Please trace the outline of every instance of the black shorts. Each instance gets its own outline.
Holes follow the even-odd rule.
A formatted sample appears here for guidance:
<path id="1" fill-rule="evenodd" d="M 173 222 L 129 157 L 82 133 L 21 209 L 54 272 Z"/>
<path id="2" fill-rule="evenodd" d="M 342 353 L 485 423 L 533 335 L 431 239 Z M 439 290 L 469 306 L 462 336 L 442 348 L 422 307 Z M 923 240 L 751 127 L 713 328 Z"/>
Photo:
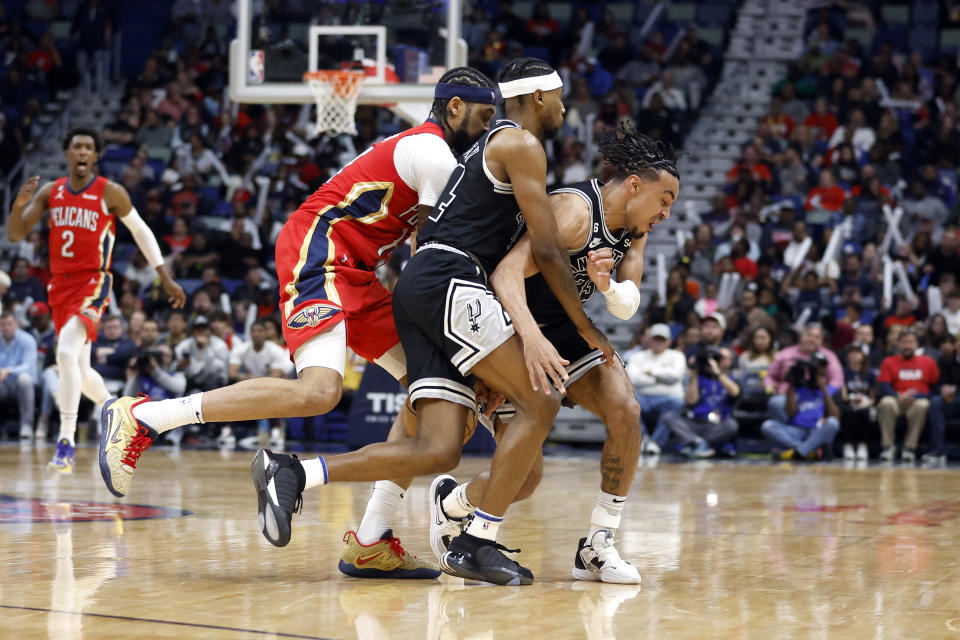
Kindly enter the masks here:
<path id="1" fill-rule="evenodd" d="M 535 308 L 530 309 L 543 334 L 557 350 L 560 355 L 570 363 L 564 367 L 569 377 L 564 384 L 568 388 L 594 368 L 605 363 L 602 351 L 591 348 L 580 336 L 574 324 L 565 314 L 560 303 L 556 301 L 556 308 L 547 309 Z M 505 402 L 495 413 L 505 424 L 514 418 L 516 411 L 511 403 Z M 482 415 L 480 424 L 494 434 L 494 424 L 492 419 Z M 539 323 L 544 316 L 551 319 L 546 323 Z"/>
<path id="2" fill-rule="evenodd" d="M 403 270 L 393 293 L 393 312 L 396 326 L 406 357 L 410 401 L 414 405 L 419 398 L 436 398 L 458 403 L 474 409 L 476 405 L 471 369 L 514 334 L 512 322 L 493 292 L 486 285 L 486 276 L 479 264 L 466 253 L 447 245 L 428 244 L 421 247 Z"/>

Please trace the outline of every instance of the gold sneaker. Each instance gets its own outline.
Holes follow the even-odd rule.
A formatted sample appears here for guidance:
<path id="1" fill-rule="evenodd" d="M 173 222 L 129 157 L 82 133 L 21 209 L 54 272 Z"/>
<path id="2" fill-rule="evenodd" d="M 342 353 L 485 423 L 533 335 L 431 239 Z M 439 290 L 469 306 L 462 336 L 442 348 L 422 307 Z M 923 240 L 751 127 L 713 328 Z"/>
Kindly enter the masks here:
<path id="1" fill-rule="evenodd" d="M 438 577 L 441 573 L 438 566 L 405 552 L 398 538 L 394 537 L 391 530 L 386 530 L 376 543 L 365 545 L 359 542 L 354 531 L 347 532 L 343 537 L 346 547 L 341 556 L 338 567 L 341 572 L 351 577 L 368 578 L 430 579 Z"/>
<path id="2" fill-rule="evenodd" d="M 140 455 L 152 445 L 158 434 L 156 430 L 134 418 L 131 409 L 150 398 L 123 397 L 106 402 L 101 413 L 101 424 L 99 462 L 102 477 L 109 491 L 114 495 L 122 498 L 127 492 Z"/>

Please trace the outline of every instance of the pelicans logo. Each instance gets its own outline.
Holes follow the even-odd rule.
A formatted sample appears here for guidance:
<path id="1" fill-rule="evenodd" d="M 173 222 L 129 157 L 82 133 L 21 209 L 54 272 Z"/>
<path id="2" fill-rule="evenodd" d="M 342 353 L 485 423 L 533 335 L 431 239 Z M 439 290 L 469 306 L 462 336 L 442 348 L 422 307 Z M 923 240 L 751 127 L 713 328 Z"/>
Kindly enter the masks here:
<path id="1" fill-rule="evenodd" d="M 298 329 L 306 327 L 314 327 L 324 320 L 331 317 L 342 310 L 339 307 L 328 304 L 314 304 L 303 308 L 290 317 L 287 322 L 288 327 L 292 329 Z"/>

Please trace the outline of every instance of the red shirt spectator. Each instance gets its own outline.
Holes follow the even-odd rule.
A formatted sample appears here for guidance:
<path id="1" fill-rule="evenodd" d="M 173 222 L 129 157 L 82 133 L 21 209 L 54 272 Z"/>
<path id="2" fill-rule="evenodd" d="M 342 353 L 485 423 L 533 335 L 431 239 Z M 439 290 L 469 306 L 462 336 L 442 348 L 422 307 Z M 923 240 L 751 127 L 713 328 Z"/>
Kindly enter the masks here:
<path id="1" fill-rule="evenodd" d="M 911 351 L 908 354 L 912 357 L 906 358 L 900 354 L 887 357 L 882 362 L 878 383 L 885 383 L 890 384 L 895 392 L 899 394 L 912 389 L 923 395 L 928 395 L 940 376 L 939 368 L 934 360 L 928 356 L 918 355 Z"/>
<path id="2" fill-rule="evenodd" d="M 758 268 L 756 263 L 747 257 L 742 257 L 734 260 L 734 265 L 737 271 L 744 280 L 752 280 L 756 278 L 758 274 Z"/>
<path id="3" fill-rule="evenodd" d="M 768 182 L 772 181 L 772 174 L 768 166 L 758 160 L 756 149 L 752 145 L 745 148 L 742 160 L 730 169 L 726 175 L 728 182 L 735 182 L 738 178 L 741 170 L 745 170 L 749 171 L 752 178 Z"/>
<path id="4" fill-rule="evenodd" d="M 913 311 L 913 306 L 908 298 L 902 297 L 897 297 L 896 307 L 893 314 L 887 317 L 884 321 L 884 325 L 887 329 L 893 325 L 901 325 L 907 327 L 912 326 L 917 322 L 916 317 Z"/>
<path id="5" fill-rule="evenodd" d="M 771 134 L 778 138 L 783 139 L 789 138 L 792 133 L 795 124 L 792 117 L 782 112 L 783 100 L 778 96 L 774 96 L 771 101 L 770 111 L 761 118 L 761 122 L 767 124 L 769 127 Z"/>
<path id="6" fill-rule="evenodd" d="M 843 189 L 836 185 L 836 181 L 831 171 L 826 169 L 821 172 L 818 186 L 809 191 L 805 203 L 805 210 L 821 209 L 831 211 L 840 211 L 846 198 L 846 194 Z"/>
<path id="7" fill-rule="evenodd" d="M 807 116 L 804 121 L 804 125 L 812 130 L 816 138 L 821 139 L 829 139 L 839 124 L 835 116 L 829 110 L 827 100 L 821 97 L 815 101 L 815 108 L 814 112 Z"/>

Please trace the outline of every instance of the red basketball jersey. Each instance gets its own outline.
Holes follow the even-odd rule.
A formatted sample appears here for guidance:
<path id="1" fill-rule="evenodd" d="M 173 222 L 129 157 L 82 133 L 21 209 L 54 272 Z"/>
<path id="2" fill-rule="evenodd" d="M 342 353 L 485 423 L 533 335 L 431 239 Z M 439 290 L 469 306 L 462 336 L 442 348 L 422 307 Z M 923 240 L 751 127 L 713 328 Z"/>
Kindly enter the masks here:
<path id="1" fill-rule="evenodd" d="M 56 181 L 49 197 L 50 224 L 51 230 L 49 244 L 51 273 L 57 275 L 81 271 L 106 271 L 110 267 L 115 236 L 114 214 L 109 213 L 103 197 L 107 179 L 98 175 L 81 191 L 75 193 L 69 188 L 67 176 Z"/>
<path id="2" fill-rule="evenodd" d="M 428 120 L 421 125 L 404 131 L 373 145 L 344 167 L 309 197 L 293 215 L 312 219 L 319 217 L 315 233 L 323 233 L 333 240 L 331 254 L 324 258 L 332 265 L 341 265 L 370 270 L 389 257 L 393 249 L 404 242 L 415 226 L 418 194 L 401 179 L 394 162 L 394 153 L 398 142 L 405 137 L 416 134 L 429 133 L 443 138 L 443 131 L 436 122 Z"/>

